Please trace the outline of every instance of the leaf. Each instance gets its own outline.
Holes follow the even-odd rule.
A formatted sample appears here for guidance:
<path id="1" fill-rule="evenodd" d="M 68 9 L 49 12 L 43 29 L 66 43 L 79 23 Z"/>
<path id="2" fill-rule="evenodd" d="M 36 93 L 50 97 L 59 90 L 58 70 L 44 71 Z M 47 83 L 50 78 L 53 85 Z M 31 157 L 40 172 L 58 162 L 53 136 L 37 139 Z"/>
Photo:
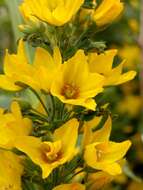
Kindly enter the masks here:
<path id="1" fill-rule="evenodd" d="M 11 0 L 13 1 L 9 0 L 5 0 L 5 2 L 8 8 L 9 13 L 11 20 L 13 31 L 15 39 L 15 42 L 22 36 L 19 30 L 18 31 L 18 26 L 21 22 L 22 24 L 22 19 L 19 13 L 18 6 L 21 1 L 22 0 Z"/>
<path id="2" fill-rule="evenodd" d="M 22 0 L 5 0 L 5 2 L 8 8 L 9 14 L 11 20 L 13 32 L 15 40 L 14 39 L 15 43 L 15 47 L 16 46 L 16 42 L 17 42 L 19 38 L 23 37 L 23 34 L 19 31 L 18 26 L 19 25 L 23 23 L 23 20 L 18 9 L 19 5 L 21 1 Z M 34 48 L 33 48 L 28 44 L 26 44 L 26 50 L 29 60 L 29 61 L 31 64 L 34 57 Z"/>

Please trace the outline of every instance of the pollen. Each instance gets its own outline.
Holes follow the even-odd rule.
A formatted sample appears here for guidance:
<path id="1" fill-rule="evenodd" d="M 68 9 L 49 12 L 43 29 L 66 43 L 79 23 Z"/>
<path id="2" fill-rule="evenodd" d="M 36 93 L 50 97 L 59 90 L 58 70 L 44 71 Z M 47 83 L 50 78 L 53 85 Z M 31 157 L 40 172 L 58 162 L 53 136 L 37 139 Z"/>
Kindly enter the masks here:
<path id="1" fill-rule="evenodd" d="M 61 93 L 65 98 L 70 99 L 76 99 L 79 95 L 79 91 L 78 87 L 74 86 L 75 85 L 65 84 L 62 89 Z"/>
<path id="2" fill-rule="evenodd" d="M 101 161 L 102 156 L 103 152 L 102 150 L 97 150 L 96 155 L 97 153 L 97 161 Z"/>
<path id="3" fill-rule="evenodd" d="M 61 154 L 61 150 L 59 148 L 55 147 L 54 146 L 54 142 L 53 144 L 50 142 L 44 144 L 43 142 L 41 149 L 42 153 L 42 157 L 45 162 L 50 163 L 51 163 L 58 160 L 59 158 L 60 160 Z"/>

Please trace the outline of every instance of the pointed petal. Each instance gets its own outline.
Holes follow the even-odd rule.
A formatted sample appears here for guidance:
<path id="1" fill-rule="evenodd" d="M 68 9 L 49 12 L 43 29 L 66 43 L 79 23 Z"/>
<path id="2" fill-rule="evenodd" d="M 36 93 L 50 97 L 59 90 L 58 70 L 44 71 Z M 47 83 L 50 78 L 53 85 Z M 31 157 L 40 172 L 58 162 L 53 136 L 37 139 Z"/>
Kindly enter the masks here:
<path id="1" fill-rule="evenodd" d="M 115 176 L 113 175 L 118 175 L 122 173 L 122 171 L 121 166 L 117 163 L 112 163 L 114 164 L 110 164 L 103 167 L 103 171 L 104 171 L 108 173 L 110 173 L 108 174 Z"/>
<path id="2" fill-rule="evenodd" d="M 54 132 L 54 137 L 55 141 L 61 140 L 62 141 L 62 145 L 63 149 L 65 152 L 70 150 L 75 149 L 76 141 L 77 143 L 78 130 L 78 126 L 79 124 L 77 120 L 76 119 L 72 119 L 70 120 L 63 125 Z M 69 142 L 69 138 L 70 136 L 70 140 Z"/>
<path id="3" fill-rule="evenodd" d="M 53 55 L 54 63 L 57 65 L 55 66 L 60 66 L 62 63 L 62 57 L 60 51 L 60 50 L 57 46 L 56 48 L 55 46 Z"/>
<path id="4" fill-rule="evenodd" d="M 45 67 L 49 68 L 49 70 L 53 68 L 55 66 L 54 63 L 53 59 L 49 52 L 46 50 L 42 48 L 38 47 L 36 50 L 34 62 L 34 66 L 38 67 L 37 68 L 42 66 Z"/>
<path id="5" fill-rule="evenodd" d="M 118 143 L 112 142 L 110 141 L 108 145 L 108 149 L 106 153 L 106 154 L 103 155 L 103 160 L 108 160 L 108 162 L 111 162 L 109 163 L 117 161 L 123 158 L 127 152 L 131 145 L 131 141 L 127 140 L 120 143 Z"/>
<path id="6" fill-rule="evenodd" d="M 123 83 L 127 82 L 135 78 L 136 74 L 137 74 L 136 71 L 130 71 L 128 72 L 127 72 L 121 75 L 119 79 L 115 84 L 115 85 L 119 85 Z"/>
<path id="7" fill-rule="evenodd" d="M 13 77 L 9 77 L 5 75 L 0 75 L 0 88 L 11 91 L 18 91 L 22 89 L 18 86 L 16 85 L 15 84 L 16 81 L 13 81 L 15 80 L 11 78 Z"/>
<path id="8" fill-rule="evenodd" d="M 110 117 L 110 115 L 102 128 L 93 133 L 93 142 L 101 142 L 108 141 L 110 136 L 111 130 L 111 128 L 112 122 Z"/>
<path id="9" fill-rule="evenodd" d="M 117 53 L 117 50 L 115 49 L 111 49 L 113 50 L 108 50 L 103 53 L 99 54 L 99 55 L 96 53 L 90 53 L 88 56 L 88 60 L 89 64 L 90 72 L 95 72 L 105 74 L 111 71 L 114 58 Z M 99 66 L 100 63 L 100 68 Z"/>

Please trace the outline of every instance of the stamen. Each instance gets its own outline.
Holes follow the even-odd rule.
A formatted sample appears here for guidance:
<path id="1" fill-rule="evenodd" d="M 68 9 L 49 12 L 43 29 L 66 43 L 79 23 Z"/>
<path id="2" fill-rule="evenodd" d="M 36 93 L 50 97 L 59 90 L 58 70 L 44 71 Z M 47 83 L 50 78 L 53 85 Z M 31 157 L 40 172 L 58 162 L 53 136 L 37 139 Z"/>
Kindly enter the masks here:
<path id="1" fill-rule="evenodd" d="M 98 150 L 96 151 L 97 157 L 97 161 L 100 161 L 102 156 L 103 152 L 102 150 Z"/>
<path id="2" fill-rule="evenodd" d="M 75 86 L 69 84 L 65 84 L 62 89 L 61 93 L 64 97 L 65 95 L 65 98 L 70 99 L 76 99 L 79 95 L 79 89 Z"/>

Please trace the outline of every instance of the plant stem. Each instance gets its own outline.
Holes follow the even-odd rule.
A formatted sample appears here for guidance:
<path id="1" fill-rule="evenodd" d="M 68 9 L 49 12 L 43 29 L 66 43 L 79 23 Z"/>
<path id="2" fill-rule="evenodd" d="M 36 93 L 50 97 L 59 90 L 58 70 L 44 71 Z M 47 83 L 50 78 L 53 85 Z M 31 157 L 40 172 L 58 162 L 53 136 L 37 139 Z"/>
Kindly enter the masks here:
<path id="1" fill-rule="evenodd" d="M 49 116 L 50 115 L 48 110 L 43 101 L 39 95 L 33 88 L 29 87 L 29 89 L 33 92 L 40 102 L 44 109 L 48 115 Z"/>
<path id="2" fill-rule="evenodd" d="M 56 109 L 54 97 L 51 95 L 50 96 L 52 105 L 52 109 L 51 122 L 55 121 L 54 120 Z"/>
<path id="3" fill-rule="evenodd" d="M 140 21 L 140 32 L 138 40 L 138 43 L 140 47 L 141 51 L 141 56 L 140 71 L 140 93 L 141 99 L 142 109 L 143 107 L 143 0 L 141 0 L 141 6 Z M 143 114 L 143 108 L 142 110 L 142 116 Z M 141 122 L 143 122 L 142 120 Z"/>

